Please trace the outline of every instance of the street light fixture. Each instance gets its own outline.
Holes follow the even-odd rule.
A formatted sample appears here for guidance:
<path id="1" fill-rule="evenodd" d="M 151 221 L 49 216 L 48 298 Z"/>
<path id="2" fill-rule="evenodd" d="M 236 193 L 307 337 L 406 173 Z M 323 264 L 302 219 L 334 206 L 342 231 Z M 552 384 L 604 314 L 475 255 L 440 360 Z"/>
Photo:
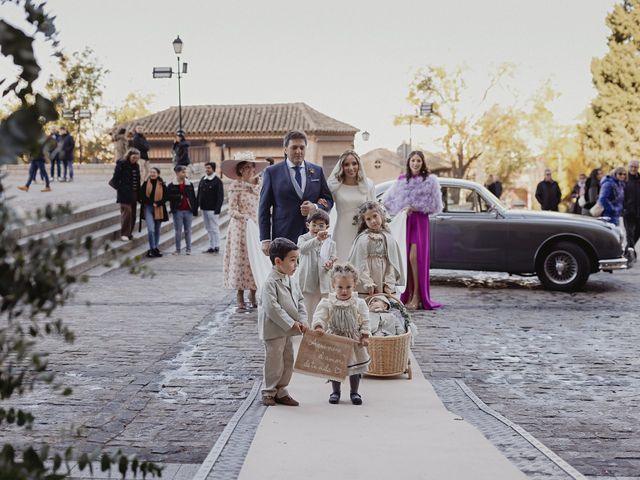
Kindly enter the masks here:
<path id="1" fill-rule="evenodd" d="M 185 62 L 181 64 L 179 55 L 182 53 L 183 43 L 179 36 L 172 42 L 174 52 L 177 56 L 177 70 L 173 71 L 172 67 L 153 67 L 153 78 L 171 78 L 176 74 L 178 81 L 178 97 L 179 103 L 178 107 L 179 119 L 178 127 L 177 131 L 183 131 L 182 118 L 181 91 L 181 76 L 187 73 L 187 63 Z"/>
<path id="2" fill-rule="evenodd" d="M 370 137 L 370 133 L 368 131 L 364 131 L 362 134 L 362 137 L 363 141 L 367 142 L 368 141 Z"/>
<path id="3" fill-rule="evenodd" d="M 173 73 L 171 67 L 154 67 L 153 70 L 153 78 L 171 78 Z"/>
<path id="4" fill-rule="evenodd" d="M 182 52 L 183 43 L 179 36 L 177 36 L 177 37 L 173 42 L 173 48 L 176 55 L 180 55 Z"/>
<path id="5" fill-rule="evenodd" d="M 91 111 L 87 109 L 82 109 L 75 107 L 71 109 L 64 109 L 62 114 L 63 118 L 71 120 L 76 123 L 78 140 L 79 144 L 80 162 L 84 161 L 83 160 L 83 149 L 81 131 L 81 120 L 86 119 L 86 120 L 91 119 L 92 115 Z"/>
<path id="6" fill-rule="evenodd" d="M 423 116 L 427 116 L 427 117 L 432 115 L 434 110 L 434 103 L 432 102 L 422 101 L 416 115 L 410 116 L 409 121 L 409 131 L 410 135 L 409 142 L 409 151 L 412 151 L 412 124 L 414 118 L 418 119 Z"/>

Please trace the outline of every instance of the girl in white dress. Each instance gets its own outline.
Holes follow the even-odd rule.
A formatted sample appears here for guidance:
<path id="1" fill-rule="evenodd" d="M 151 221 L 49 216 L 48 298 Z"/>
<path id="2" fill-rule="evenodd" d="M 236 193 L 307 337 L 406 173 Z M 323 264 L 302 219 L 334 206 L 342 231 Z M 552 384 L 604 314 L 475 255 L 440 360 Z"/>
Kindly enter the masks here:
<path id="1" fill-rule="evenodd" d="M 378 293 L 395 294 L 396 286 L 404 284 L 404 266 L 402 262 L 400 248 L 386 225 L 386 213 L 381 205 L 373 200 L 363 204 L 359 210 L 359 218 L 358 235 L 353 243 L 348 261 L 358 269 L 360 277 L 357 288 L 359 293 L 370 296 Z"/>
<path id="2" fill-rule="evenodd" d="M 334 225 L 333 236 L 337 246 L 337 256 L 339 261 L 343 262 L 347 261 L 350 250 L 357 233 L 357 219 L 359 206 L 367 201 L 375 201 L 375 188 L 373 182 L 367 178 L 360 158 L 354 150 L 347 150 L 342 154 L 328 178 L 327 182 L 333 197 L 337 215 L 337 219 Z"/>
<path id="3" fill-rule="evenodd" d="M 331 334 L 342 336 L 354 340 L 353 352 L 348 365 L 348 371 L 350 383 L 350 400 L 355 405 L 362 405 L 362 398 L 358 392 L 361 375 L 367 371 L 370 359 L 366 346 L 369 342 L 369 317 L 368 308 L 365 301 L 359 297 L 355 289 L 358 279 L 358 274 L 355 268 L 349 264 L 334 264 L 331 274 L 332 285 L 335 293 L 330 293 L 328 297 L 321 300 L 314 314 L 312 326 L 317 333 L 322 334 L 326 331 Z M 339 403 L 341 392 L 341 382 L 332 381 L 332 392 L 329 398 L 329 403 L 334 404 Z"/>

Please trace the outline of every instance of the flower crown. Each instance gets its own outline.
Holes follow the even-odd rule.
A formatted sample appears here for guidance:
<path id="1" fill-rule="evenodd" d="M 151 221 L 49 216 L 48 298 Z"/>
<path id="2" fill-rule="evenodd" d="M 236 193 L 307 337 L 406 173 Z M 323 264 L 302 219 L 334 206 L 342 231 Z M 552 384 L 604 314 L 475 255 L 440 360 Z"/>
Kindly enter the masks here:
<path id="1" fill-rule="evenodd" d="M 250 151 L 245 151 L 247 152 L 239 152 L 234 154 L 233 156 L 233 160 L 240 161 L 255 161 L 255 157 L 254 153 Z"/>

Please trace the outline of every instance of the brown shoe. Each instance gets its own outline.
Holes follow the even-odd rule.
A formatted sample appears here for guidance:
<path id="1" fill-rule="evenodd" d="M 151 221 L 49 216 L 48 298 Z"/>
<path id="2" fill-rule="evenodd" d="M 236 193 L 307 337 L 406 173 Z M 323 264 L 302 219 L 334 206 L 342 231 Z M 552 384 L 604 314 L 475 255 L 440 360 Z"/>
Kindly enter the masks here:
<path id="1" fill-rule="evenodd" d="M 275 403 L 287 406 L 299 406 L 299 402 L 294 399 L 288 395 L 287 396 L 281 397 L 280 398 L 276 397 L 275 399 Z"/>
<path id="2" fill-rule="evenodd" d="M 52 191 L 50 187 L 45 187 L 45 188 L 40 191 L 42 192 L 50 192 Z"/>
<path id="3" fill-rule="evenodd" d="M 30 187 L 24 186 L 18 186 L 17 188 L 20 190 L 27 192 L 28 192 L 29 188 Z"/>
<path id="4" fill-rule="evenodd" d="M 268 396 L 263 396 L 262 399 L 263 405 L 268 406 L 275 406 L 276 404 L 274 397 Z"/>

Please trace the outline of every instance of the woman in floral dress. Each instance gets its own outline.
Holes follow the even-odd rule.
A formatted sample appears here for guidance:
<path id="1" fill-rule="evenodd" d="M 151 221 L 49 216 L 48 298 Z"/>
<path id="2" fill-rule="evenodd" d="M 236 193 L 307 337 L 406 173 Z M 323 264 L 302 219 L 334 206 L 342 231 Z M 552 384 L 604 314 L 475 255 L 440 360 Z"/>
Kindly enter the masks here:
<path id="1" fill-rule="evenodd" d="M 257 222 L 257 216 L 260 188 L 259 178 L 256 174 L 256 162 L 231 160 L 223 163 L 223 173 L 232 178 L 236 178 L 231 185 L 228 191 L 228 196 L 230 220 L 228 227 L 223 267 L 224 287 L 237 290 L 237 304 L 239 311 L 248 308 L 257 308 L 256 295 L 256 283 L 252 273 L 247 250 L 246 231 L 247 222 L 250 218 Z M 249 290 L 249 305 L 245 304 L 244 290 Z M 228 171 L 231 166 L 231 176 Z"/>

